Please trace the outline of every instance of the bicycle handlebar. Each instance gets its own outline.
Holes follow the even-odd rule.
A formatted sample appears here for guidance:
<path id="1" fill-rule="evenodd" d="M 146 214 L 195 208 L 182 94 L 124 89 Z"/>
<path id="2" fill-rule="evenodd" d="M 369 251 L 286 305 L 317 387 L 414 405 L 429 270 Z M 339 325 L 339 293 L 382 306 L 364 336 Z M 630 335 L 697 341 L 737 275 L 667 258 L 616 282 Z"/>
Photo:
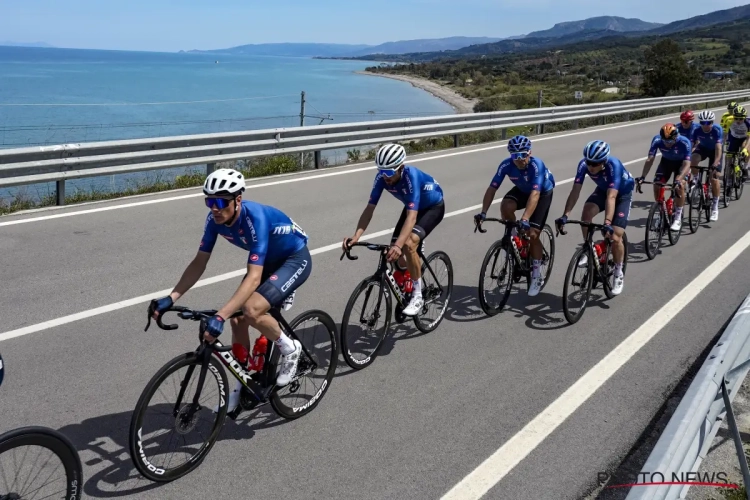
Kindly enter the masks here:
<path id="1" fill-rule="evenodd" d="M 588 222 L 577 220 L 569 220 L 564 224 L 577 224 L 581 226 L 590 228 L 596 230 L 603 228 L 606 225 L 592 222 Z M 556 229 L 557 235 L 561 234 L 566 236 L 567 232 L 563 230 L 563 226 L 558 226 Z"/>
<path id="2" fill-rule="evenodd" d="M 474 231 L 476 234 L 477 230 L 481 233 L 486 233 L 487 230 L 481 228 L 482 223 L 489 221 L 492 222 L 497 222 L 503 224 L 507 226 L 514 226 L 520 230 L 520 221 L 512 221 L 503 219 L 491 218 L 486 218 L 482 220 L 477 221 L 475 218 L 475 229 Z"/>
<path id="3" fill-rule="evenodd" d="M 640 182 L 636 182 L 636 189 L 638 193 L 642 194 L 641 185 L 646 184 L 650 184 L 658 186 L 663 186 L 666 188 L 671 190 L 675 188 L 678 184 L 677 182 L 673 182 L 669 184 L 662 182 L 653 181 L 653 182 L 644 180 Z"/>
<path id="4" fill-rule="evenodd" d="M 348 245 L 345 251 L 341 254 L 340 260 L 344 260 L 343 259 L 345 255 L 349 260 L 357 260 L 359 256 L 352 256 L 350 253 L 352 248 L 356 246 L 364 246 L 371 250 L 376 251 L 384 251 L 390 249 L 392 245 L 376 244 L 364 242 L 359 242 Z"/>
<path id="5" fill-rule="evenodd" d="M 208 310 L 193 310 L 183 306 L 176 306 L 174 305 L 157 316 L 155 320 L 158 326 L 164 330 L 173 330 L 178 328 L 178 324 L 163 324 L 164 315 L 168 312 L 177 312 L 179 317 L 186 320 L 201 321 L 200 333 L 204 332 L 205 320 L 216 314 L 218 311 L 214 309 Z M 152 318 L 154 302 L 152 300 L 152 305 L 149 307 L 147 324 L 144 331 L 148 330 L 150 326 Z M 232 346 L 231 345 L 220 347 L 214 347 L 215 350 L 223 352 L 231 350 Z M 243 315 L 243 312 L 240 310 L 231 315 L 228 319 Z"/>

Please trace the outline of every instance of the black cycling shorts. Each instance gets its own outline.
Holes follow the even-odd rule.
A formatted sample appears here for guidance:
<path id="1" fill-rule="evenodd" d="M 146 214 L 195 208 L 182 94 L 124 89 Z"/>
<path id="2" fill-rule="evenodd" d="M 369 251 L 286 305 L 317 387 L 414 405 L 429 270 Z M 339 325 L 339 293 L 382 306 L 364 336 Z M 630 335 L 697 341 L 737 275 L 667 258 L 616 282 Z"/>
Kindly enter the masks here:
<path id="1" fill-rule="evenodd" d="M 261 283 L 255 291 L 267 300 L 272 307 L 277 307 L 299 287 L 307 280 L 311 273 L 312 261 L 309 250 L 306 245 L 301 250 L 278 262 L 265 262 L 261 278 Z M 247 278 L 247 273 L 243 278 Z"/>
<path id="2" fill-rule="evenodd" d="M 667 183 L 672 176 L 673 175 L 677 177 L 682 169 L 683 159 L 668 159 L 662 156 L 654 177 L 654 182 L 658 182 Z"/>
<path id="3" fill-rule="evenodd" d="M 445 212 L 445 208 L 444 201 L 443 200 L 432 206 L 418 210 L 417 217 L 412 233 L 417 235 L 421 242 L 428 236 L 443 219 Z M 391 241 L 392 245 L 398 239 L 406 219 L 407 213 L 407 209 L 405 206 L 393 232 Z"/>
<path id="4" fill-rule="evenodd" d="M 549 212 L 554 191 L 550 190 L 545 193 L 541 193 L 535 209 L 529 220 L 530 226 L 540 230 L 545 226 Z M 515 185 L 502 199 L 511 199 L 515 201 L 517 205 L 516 210 L 525 209 L 531 193 L 524 193 Z"/>
<path id="5" fill-rule="evenodd" d="M 625 229 L 626 229 L 632 204 L 632 192 L 622 195 L 618 195 L 615 202 L 615 210 L 612 225 Z M 589 197 L 586 201 L 586 203 L 593 203 L 598 207 L 600 212 L 605 212 L 606 206 L 606 201 L 608 197 L 607 191 L 597 188 Z"/>
<path id="6" fill-rule="evenodd" d="M 716 158 L 716 153 L 715 149 L 707 149 L 700 146 L 694 152 L 700 155 L 700 159 L 699 163 L 703 161 L 707 158 L 709 159 L 708 166 L 712 166 Z M 716 169 L 716 171 L 720 173 L 722 169 L 721 161 Z"/>

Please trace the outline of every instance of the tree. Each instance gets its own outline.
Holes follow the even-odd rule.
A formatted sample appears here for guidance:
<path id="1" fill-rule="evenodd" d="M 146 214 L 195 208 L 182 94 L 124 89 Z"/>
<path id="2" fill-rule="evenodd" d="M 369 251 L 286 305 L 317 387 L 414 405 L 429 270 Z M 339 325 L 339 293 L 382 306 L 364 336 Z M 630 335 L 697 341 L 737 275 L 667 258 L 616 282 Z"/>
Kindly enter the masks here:
<path id="1" fill-rule="evenodd" d="M 673 40 L 667 37 L 644 51 L 647 70 L 644 77 L 643 90 L 646 95 L 657 97 L 665 96 L 671 91 L 696 83 L 698 76 L 697 71 L 688 65 L 682 56 L 680 46 Z"/>

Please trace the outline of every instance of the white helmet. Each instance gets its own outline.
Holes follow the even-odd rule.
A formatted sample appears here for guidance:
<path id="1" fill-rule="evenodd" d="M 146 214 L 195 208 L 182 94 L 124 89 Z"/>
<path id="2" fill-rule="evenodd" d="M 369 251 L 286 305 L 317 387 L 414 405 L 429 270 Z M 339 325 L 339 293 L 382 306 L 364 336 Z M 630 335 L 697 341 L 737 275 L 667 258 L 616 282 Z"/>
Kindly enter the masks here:
<path id="1" fill-rule="evenodd" d="M 406 153 L 404 147 L 398 144 L 386 144 L 379 149 L 377 153 L 375 162 L 378 169 L 395 169 L 404 163 L 406 157 Z"/>
<path id="2" fill-rule="evenodd" d="M 714 121 L 715 119 L 715 115 L 712 111 L 708 110 L 703 110 L 698 116 L 699 121 Z"/>
<path id="3" fill-rule="evenodd" d="M 220 169 L 211 173 L 206 179 L 203 186 L 203 192 L 207 195 L 226 196 L 228 195 L 235 196 L 245 190 L 245 180 L 243 175 L 239 172 L 233 169 Z"/>

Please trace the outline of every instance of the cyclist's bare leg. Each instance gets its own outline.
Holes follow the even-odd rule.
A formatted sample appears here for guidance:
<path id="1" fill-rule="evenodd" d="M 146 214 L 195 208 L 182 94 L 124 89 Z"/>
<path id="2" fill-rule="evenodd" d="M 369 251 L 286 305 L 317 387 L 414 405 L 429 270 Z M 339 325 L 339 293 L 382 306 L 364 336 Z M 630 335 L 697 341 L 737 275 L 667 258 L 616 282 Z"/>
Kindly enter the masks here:
<path id="1" fill-rule="evenodd" d="M 595 216 L 600 212 L 599 207 L 594 203 L 585 203 L 582 210 L 581 220 L 585 222 L 591 222 Z M 584 240 L 587 238 L 589 228 L 582 226 L 581 227 Z"/>
<path id="2" fill-rule="evenodd" d="M 406 260 L 406 265 L 413 281 L 416 282 L 421 278 L 421 262 L 417 250 L 421 242 L 419 237 L 417 234 L 411 233 L 404 244 L 404 252 L 402 256 L 405 256 Z"/>
<path id="3" fill-rule="evenodd" d="M 530 251 L 532 259 L 537 260 L 541 260 L 543 257 L 543 245 L 539 238 L 541 231 L 533 227 L 532 226 L 529 232 L 530 240 Z"/>
<path id="4" fill-rule="evenodd" d="M 719 172 L 713 171 L 713 177 L 711 182 L 712 188 L 712 193 L 715 199 L 718 199 L 720 195 L 720 180 L 722 177 L 722 173 L 717 173 Z"/>
<path id="5" fill-rule="evenodd" d="M 506 220 L 512 221 L 516 220 L 515 212 L 517 209 L 517 203 L 514 199 L 506 198 L 502 200 L 500 209 L 501 211 L 501 217 Z"/>
<path id="6" fill-rule="evenodd" d="M 243 307 L 243 322 L 247 322 L 248 325 L 258 330 L 270 340 L 275 341 L 279 339 L 281 332 L 278 322 L 271 316 L 266 314 L 270 309 L 270 304 L 263 296 L 255 291 Z M 247 328 L 245 332 L 247 335 Z"/>
<path id="7" fill-rule="evenodd" d="M 622 264 L 624 260 L 624 249 L 623 236 L 625 229 L 617 226 L 613 226 L 614 232 L 612 236 L 612 251 L 614 262 L 617 264 Z"/>

